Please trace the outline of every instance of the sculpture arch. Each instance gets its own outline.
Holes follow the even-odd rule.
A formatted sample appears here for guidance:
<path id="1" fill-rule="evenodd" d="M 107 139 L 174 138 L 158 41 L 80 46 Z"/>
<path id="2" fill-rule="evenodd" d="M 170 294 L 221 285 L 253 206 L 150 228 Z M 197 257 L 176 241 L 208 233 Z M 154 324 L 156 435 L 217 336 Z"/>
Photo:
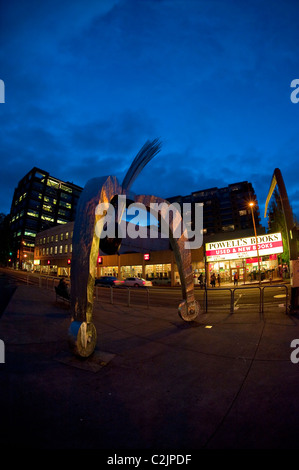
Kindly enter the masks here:
<path id="1" fill-rule="evenodd" d="M 78 203 L 76 220 L 74 224 L 73 239 L 73 247 L 71 277 L 71 308 L 72 320 L 69 331 L 69 341 L 71 348 L 76 355 L 84 357 L 90 356 L 94 350 L 97 338 L 96 330 L 92 321 L 95 277 L 100 238 L 99 229 L 104 219 L 102 215 L 96 215 L 96 205 L 103 203 L 110 203 L 116 195 L 127 195 L 133 182 L 142 169 L 160 149 L 160 143 L 155 140 L 145 144 L 135 158 L 130 167 L 121 185 L 115 176 L 97 177 L 88 181 L 82 192 Z M 172 235 L 172 230 L 170 230 L 170 242 L 172 246 L 181 278 L 182 294 L 182 301 L 179 306 L 178 311 L 182 319 L 186 321 L 193 321 L 199 313 L 199 305 L 194 296 L 194 290 L 190 249 L 186 249 L 184 245 L 186 240 L 184 232 L 178 241 Z M 152 202 L 168 202 L 163 199 L 153 196 L 140 195 L 135 197 L 135 202 L 141 202 L 148 206 Z M 119 216 L 122 217 L 122 209 Z"/>

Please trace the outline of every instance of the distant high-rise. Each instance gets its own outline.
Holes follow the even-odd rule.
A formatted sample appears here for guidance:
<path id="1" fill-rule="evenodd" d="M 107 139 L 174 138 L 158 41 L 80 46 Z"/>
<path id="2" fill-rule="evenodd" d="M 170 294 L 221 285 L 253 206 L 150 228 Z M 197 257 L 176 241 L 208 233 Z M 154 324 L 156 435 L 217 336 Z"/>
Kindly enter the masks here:
<path id="1" fill-rule="evenodd" d="M 167 198 L 168 201 L 172 203 L 177 202 L 182 206 L 183 203 L 203 203 L 203 235 L 213 235 L 218 233 L 242 230 L 253 227 L 253 222 L 250 208 L 247 204 L 251 201 L 255 201 L 255 218 L 256 226 L 260 228 L 260 222 L 259 211 L 257 202 L 255 192 L 251 183 L 246 181 L 228 185 L 227 187 L 220 188 L 214 187 L 209 189 L 197 191 L 185 196 L 179 196 Z"/>
<path id="2" fill-rule="evenodd" d="M 13 259 L 20 268 L 33 263 L 34 246 L 36 234 L 41 231 L 59 224 L 63 224 L 75 220 L 76 207 L 82 188 L 72 183 L 62 181 L 52 176 L 47 172 L 35 167 L 19 181 L 14 193 L 10 215 L 10 222 L 11 232 L 13 239 Z"/>

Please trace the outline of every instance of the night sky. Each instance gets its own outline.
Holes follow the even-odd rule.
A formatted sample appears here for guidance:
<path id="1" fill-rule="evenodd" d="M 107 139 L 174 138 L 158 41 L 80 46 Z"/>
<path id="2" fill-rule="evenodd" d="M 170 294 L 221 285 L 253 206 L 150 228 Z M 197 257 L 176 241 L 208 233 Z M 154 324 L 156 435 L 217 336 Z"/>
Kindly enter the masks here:
<path id="1" fill-rule="evenodd" d="M 115 175 L 121 181 L 132 160 L 145 142 L 159 137 L 163 148 L 138 177 L 132 189 L 136 193 L 168 197 L 246 180 L 252 182 L 256 191 L 263 224 L 264 206 L 274 168 L 280 167 L 294 213 L 299 218 L 298 164 L 299 160 L 299 103 L 291 102 L 291 81 L 299 78 L 299 1 L 183 0 L 62 0 L 43 1 L 11 0 L 1 2 L 0 21 L 1 48 L 0 77 L 5 83 L 5 103 L 0 104 L 1 166 L 0 183 L 0 212 L 9 213 L 14 189 L 21 178 L 35 165 L 53 176 L 83 186 L 93 176 Z"/>

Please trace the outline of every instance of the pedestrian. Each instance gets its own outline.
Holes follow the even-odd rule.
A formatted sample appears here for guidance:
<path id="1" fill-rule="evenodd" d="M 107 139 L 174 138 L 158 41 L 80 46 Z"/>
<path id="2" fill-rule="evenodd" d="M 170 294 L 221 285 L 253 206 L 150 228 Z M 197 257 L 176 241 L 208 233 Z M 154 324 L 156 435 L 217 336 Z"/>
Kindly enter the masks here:
<path id="1" fill-rule="evenodd" d="M 62 277 L 57 287 L 57 291 L 59 295 L 67 299 L 71 298 L 70 297 L 69 289 L 64 277 Z"/>
<path id="2" fill-rule="evenodd" d="M 211 283 L 212 288 L 213 288 L 215 287 L 216 279 L 215 273 L 212 273 L 211 278 L 210 285 Z"/>
<path id="3" fill-rule="evenodd" d="M 202 272 L 198 278 L 201 290 L 203 287 L 203 275 Z"/>
<path id="4" fill-rule="evenodd" d="M 238 274 L 236 271 L 234 274 L 234 285 L 238 285 Z"/>
<path id="5" fill-rule="evenodd" d="M 219 272 L 217 277 L 218 285 L 220 287 L 221 280 Z"/>

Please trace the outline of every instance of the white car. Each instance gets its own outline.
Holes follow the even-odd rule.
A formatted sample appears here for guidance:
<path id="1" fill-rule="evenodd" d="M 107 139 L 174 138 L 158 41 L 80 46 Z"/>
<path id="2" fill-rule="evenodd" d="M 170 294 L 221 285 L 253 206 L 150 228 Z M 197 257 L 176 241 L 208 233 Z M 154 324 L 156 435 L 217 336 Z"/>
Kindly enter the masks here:
<path id="1" fill-rule="evenodd" d="M 152 282 L 150 281 L 148 281 L 142 278 L 134 277 L 130 277 L 126 279 L 125 279 L 123 285 L 129 287 L 148 287 L 152 286 Z"/>

